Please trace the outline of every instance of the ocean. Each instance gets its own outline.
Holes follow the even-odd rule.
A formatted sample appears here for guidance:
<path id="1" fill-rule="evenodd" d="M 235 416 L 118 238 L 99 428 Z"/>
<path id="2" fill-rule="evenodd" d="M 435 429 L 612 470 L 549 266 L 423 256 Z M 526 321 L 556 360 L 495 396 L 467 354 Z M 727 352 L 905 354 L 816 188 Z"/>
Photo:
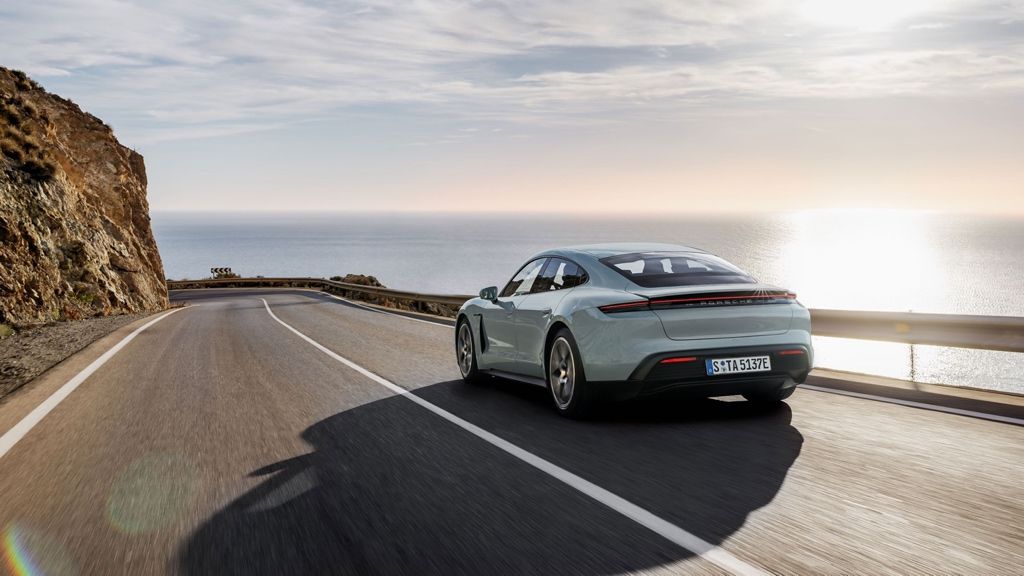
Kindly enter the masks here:
<path id="1" fill-rule="evenodd" d="M 551 247 L 611 241 L 649 241 L 678 243 L 701 248 L 730 260 L 760 280 L 793 290 L 807 307 L 818 308 L 1024 316 L 1024 218 L 904 212 L 811 211 L 752 215 L 678 216 L 596 216 L 505 214 L 192 213 L 154 212 L 153 227 L 168 279 L 208 278 L 211 267 L 229 267 L 242 276 L 302 276 L 325 277 L 355 273 L 373 275 L 389 287 L 434 293 L 475 294 L 482 286 L 501 285 L 532 254 Z M 1024 354 L 822 338 L 816 338 L 816 366 L 920 381 L 1024 393 Z"/>

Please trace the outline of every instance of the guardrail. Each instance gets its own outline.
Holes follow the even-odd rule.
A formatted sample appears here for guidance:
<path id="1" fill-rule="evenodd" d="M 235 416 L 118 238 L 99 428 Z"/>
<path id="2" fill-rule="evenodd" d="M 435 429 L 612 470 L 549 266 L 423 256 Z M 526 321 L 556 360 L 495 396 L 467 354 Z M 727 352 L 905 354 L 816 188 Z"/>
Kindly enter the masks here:
<path id="1" fill-rule="evenodd" d="M 815 335 L 833 337 L 1013 352 L 1024 352 L 1024 318 L 993 316 L 811 309 L 812 328 Z M 429 294 L 340 282 L 318 278 L 235 278 L 179 281 L 167 281 L 168 289 L 179 289 L 225 287 L 292 287 L 317 288 L 331 292 L 363 295 L 385 301 L 390 300 L 408 302 L 416 309 L 436 313 L 452 312 L 473 296 Z M 417 304 L 431 304 L 435 307 L 424 307 Z"/>
<path id="2" fill-rule="evenodd" d="M 224 278 L 220 279 L 167 281 L 168 290 L 179 289 L 225 287 L 313 287 L 364 294 L 386 299 L 434 304 L 458 308 L 467 300 L 475 296 L 463 295 L 440 295 L 405 291 L 330 280 L 319 278 Z"/>
<path id="3" fill-rule="evenodd" d="M 812 328 L 814 335 L 963 348 L 1016 352 L 1024 352 L 1024 318 L 995 316 L 834 310 L 811 309 Z"/>

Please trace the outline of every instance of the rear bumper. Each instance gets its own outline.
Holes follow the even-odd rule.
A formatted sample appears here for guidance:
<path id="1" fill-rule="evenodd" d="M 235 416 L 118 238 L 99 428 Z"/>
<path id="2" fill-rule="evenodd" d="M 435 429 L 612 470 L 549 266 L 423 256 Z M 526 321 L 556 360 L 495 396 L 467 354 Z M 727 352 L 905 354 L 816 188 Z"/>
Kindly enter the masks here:
<path id="1" fill-rule="evenodd" d="M 695 397 L 710 397 L 774 391 L 794 387 L 805 380 L 811 368 L 811 349 L 803 344 L 721 348 L 658 353 L 650 355 L 640 362 L 627 380 L 618 382 L 599 381 L 587 383 L 602 397 L 614 401 L 666 393 L 691 395 Z M 766 372 L 713 376 L 706 375 L 705 359 L 753 356 L 757 355 L 770 355 L 772 370 Z M 682 363 L 662 364 L 662 360 L 675 357 L 696 357 L 694 361 Z M 789 355 L 779 354 L 785 350 L 801 350 L 803 354 Z"/>

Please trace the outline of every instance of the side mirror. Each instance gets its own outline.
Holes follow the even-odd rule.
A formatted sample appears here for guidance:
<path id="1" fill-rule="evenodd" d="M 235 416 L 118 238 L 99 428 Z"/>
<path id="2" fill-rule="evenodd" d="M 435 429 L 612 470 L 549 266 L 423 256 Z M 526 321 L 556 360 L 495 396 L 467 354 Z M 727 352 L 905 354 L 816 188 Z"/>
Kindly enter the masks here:
<path id="1" fill-rule="evenodd" d="M 480 290 L 479 294 L 479 298 L 493 302 L 497 300 L 497 286 L 490 286 L 492 287 L 487 287 Z"/>

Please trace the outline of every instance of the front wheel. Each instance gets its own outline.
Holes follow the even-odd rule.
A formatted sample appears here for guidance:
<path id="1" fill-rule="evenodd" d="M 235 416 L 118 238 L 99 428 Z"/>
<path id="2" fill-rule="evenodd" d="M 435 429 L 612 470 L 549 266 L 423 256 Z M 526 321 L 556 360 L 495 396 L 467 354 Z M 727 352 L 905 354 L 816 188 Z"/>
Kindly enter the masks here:
<path id="1" fill-rule="evenodd" d="M 471 328 L 469 321 L 464 318 L 459 321 L 456 331 L 456 357 L 463 380 L 470 383 L 477 383 L 481 381 L 482 375 L 478 367 L 475 351 L 474 340 Z"/>
<path id="2" fill-rule="evenodd" d="M 786 388 L 782 388 L 768 392 L 761 392 L 742 394 L 747 401 L 766 404 L 772 404 L 779 403 L 790 397 L 795 392 L 796 386 Z"/>
<path id="3" fill-rule="evenodd" d="M 561 415 L 572 418 L 584 418 L 593 408 L 579 351 L 571 332 L 563 327 L 556 334 L 549 347 L 547 369 L 547 383 L 555 407 Z"/>

